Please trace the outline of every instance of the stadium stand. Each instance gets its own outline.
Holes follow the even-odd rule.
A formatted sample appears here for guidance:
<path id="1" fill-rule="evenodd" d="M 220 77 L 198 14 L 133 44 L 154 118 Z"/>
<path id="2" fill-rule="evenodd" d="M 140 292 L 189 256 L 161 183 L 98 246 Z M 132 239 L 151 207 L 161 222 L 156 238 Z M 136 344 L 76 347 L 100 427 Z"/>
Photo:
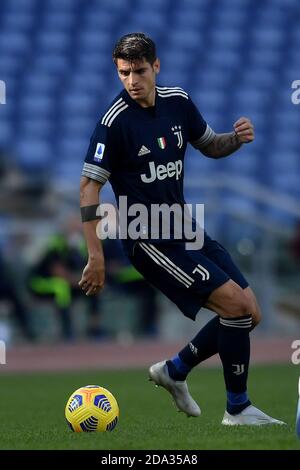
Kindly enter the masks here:
<path id="1" fill-rule="evenodd" d="M 250 115 L 257 127 L 257 143 L 243 150 L 243 156 L 233 162 L 224 160 L 217 165 L 204 159 L 187 158 L 186 167 L 187 176 L 203 169 L 207 178 L 216 178 L 219 172 L 233 171 L 235 176 L 243 175 L 257 179 L 272 188 L 298 196 L 300 191 L 299 179 L 300 165 L 298 156 L 300 123 L 299 112 L 288 97 L 291 81 L 297 78 L 295 74 L 299 57 L 298 4 L 297 0 L 284 2 L 222 1 L 186 1 L 120 0 L 108 1 L 54 0 L 43 2 L 33 0 L 1 1 L 0 65 L 1 77 L 7 84 L 9 98 L 5 110 L 1 108 L 1 145 L 14 151 L 21 168 L 31 176 L 38 176 L 43 170 L 54 180 L 58 175 L 69 176 L 69 181 L 76 186 L 81 163 L 93 126 L 102 110 L 119 89 L 110 58 L 113 44 L 120 35 L 127 31 L 142 30 L 153 36 L 157 41 L 162 64 L 160 83 L 164 85 L 180 85 L 190 93 L 213 128 L 219 131 L 228 129 L 232 121 L 242 114 Z"/>
<path id="2" fill-rule="evenodd" d="M 156 41 L 162 64 L 159 85 L 182 86 L 191 96 L 212 128 L 217 132 L 230 131 L 232 123 L 244 115 L 250 117 L 256 127 L 256 141 L 244 147 L 237 157 L 216 161 L 202 157 L 190 148 L 186 156 L 185 177 L 187 202 L 208 202 L 206 221 L 212 231 L 223 235 L 227 242 L 234 243 L 241 237 L 250 237 L 257 230 L 268 230 L 267 223 L 292 229 L 300 214 L 295 204 L 300 195 L 300 140 L 300 107 L 291 102 L 293 80 L 299 79 L 300 40 L 298 0 L 267 0 L 263 2 L 250 0 L 94 0 L 2 0 L 0 4 L 0 79 L 6 82 L 8 103 L 0 107 L 0 150 L 8 155 L 29 185 L 42 186 L 50 193 L 62 194 L 77 204 L 78 185 L 83 159 L 95 124 L 103 111 L 120 88 L 111 58 L 113 45 L 122 34 L 134 31 L 144 31 Z M 247 214 L 247 223 L 225 233 L 223 229 L 224 219 L 229 213 L 240 220 Z M 1 217 L 21 217 L 16 209 L 9 214 L 1 204 Z M 40 206 L 43 217 L 47 216 L 44 204 L 37 204 L 33 209 L 34 218 Z M 113 197 L 107 184 L 103 193 L 108 201 Z M 260 197 L 262 187 L 271 197 Z M 51 205 L 52 217 L 56 208 Z M 11 205 L 16 201 L 10 196 Z"/>

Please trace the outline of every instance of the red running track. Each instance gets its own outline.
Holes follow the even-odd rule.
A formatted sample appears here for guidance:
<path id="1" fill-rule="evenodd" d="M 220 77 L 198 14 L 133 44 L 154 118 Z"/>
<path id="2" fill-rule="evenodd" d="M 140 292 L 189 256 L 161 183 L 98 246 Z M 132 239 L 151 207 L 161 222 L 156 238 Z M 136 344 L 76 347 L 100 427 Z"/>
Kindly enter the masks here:
<path id="1" fill-rule="evenodd" d="M 6 364 L 0 364 L 0 373 L 4 373 L 44 371 L 54 371 L 100 369 L 146 368 L 153 363 L 171 357 L 182 348 L 183 343 L 152 341 L 142 341 L 138 340 L 130 344 L 121 344 L 117 342 L 82 343 L 46 345 L 21 345 L 9 348 L 6 352 Z M 295 338 L 260 339 L 252 339 L 252 345 L 251 364 L 291 363 L 292 350 L 291 345 Z M 201 365 L 206 366 L 215 366 L 220 364 L 218 356 L 214 356 Z"/>

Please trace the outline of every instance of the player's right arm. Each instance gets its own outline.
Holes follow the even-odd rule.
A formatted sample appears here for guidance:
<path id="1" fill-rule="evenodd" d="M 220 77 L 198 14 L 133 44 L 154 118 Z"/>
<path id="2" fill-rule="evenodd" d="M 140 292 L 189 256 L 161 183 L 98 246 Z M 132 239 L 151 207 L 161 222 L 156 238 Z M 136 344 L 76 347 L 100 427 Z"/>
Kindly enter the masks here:
<path id="1" fill-rule="evenodd" d="M 96 213 L 99 202 L 99 193 L 103 184 L 96 180 L 83 176 L 82 175 L 80 183 L 80 206 L 82 218 L 83 231 L 87 246 L 88 252 L 88 261 L 83 271 L 79 285 L 86 294 L 87 295 L 95 295 L 99 293 L 104 286 L 105 276 L 105 264 L 101 240 L 98 238 L 96 229 L 99 221 Z"/>
<path id="2" fill-rule="evenodd" d="M 94 295 L 100 292 L 104 285 L 105 275 L 105 264 L 101 240 L 98 238 L 96 229 L 99 222 L 99 217 L 97 217 L 97 209 L 100 203 L 99 198 L 99 194 L 102 187 L 106 182 L 114 170 L 116 160 L 119 150 L 117 146 L 118 139 L 118 132 L 114 126 L 108 126 L 104 117 L 97 125 L 91 138 L 89 147 L 86 155 L 81 178 L 80 187 L 80 205 L 84 236 L 87 244 L 88 254 L 88 261 L 86 266 L 83 271 L 79 285 L 87 295 Z"/>

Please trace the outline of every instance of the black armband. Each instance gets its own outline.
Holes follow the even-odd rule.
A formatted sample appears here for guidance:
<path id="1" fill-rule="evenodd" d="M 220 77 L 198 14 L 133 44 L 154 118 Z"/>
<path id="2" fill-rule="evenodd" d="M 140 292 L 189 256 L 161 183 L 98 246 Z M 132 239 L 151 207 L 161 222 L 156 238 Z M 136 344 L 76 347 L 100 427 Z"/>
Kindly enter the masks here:
<path id="1" fill-rule="evenodd" d="M 82 222 L 86 222 L 94 220 L 100 220 L 101 218 L 101 216 L 97 215 L 97 210 L 99 206 L 99 204 L 96 204 L 92 205 L 81 207 L 81 216 Z"/>

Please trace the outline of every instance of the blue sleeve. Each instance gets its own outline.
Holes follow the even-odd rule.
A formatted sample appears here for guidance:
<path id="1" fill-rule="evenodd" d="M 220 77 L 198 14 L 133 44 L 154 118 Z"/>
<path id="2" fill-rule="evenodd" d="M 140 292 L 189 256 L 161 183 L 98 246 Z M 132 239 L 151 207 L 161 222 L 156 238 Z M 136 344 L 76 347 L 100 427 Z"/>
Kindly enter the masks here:
<path id="1" fill-rule="evenodd" d="M 104 184 L 109 178 L 114 169 L 118 153 L 117 144 L 118 140 L 115 135 L 114 127 L 107 127 L 99 122 L 96 127 L 92 136 L 90 142 L 83 167 L 82 175 L 100 182 Z"/>
<path id="2" fill-rule="evenodd" d="M 216 134 L 215 133 L 206 122 L 197 108 L 191 99 L 189 98 L 187 102 L 188 106 L 188 122 L 189 134 L 188 141 L 196 148 L 200 149 L 204 147 L 210 143 L 214 138 Z"/>

